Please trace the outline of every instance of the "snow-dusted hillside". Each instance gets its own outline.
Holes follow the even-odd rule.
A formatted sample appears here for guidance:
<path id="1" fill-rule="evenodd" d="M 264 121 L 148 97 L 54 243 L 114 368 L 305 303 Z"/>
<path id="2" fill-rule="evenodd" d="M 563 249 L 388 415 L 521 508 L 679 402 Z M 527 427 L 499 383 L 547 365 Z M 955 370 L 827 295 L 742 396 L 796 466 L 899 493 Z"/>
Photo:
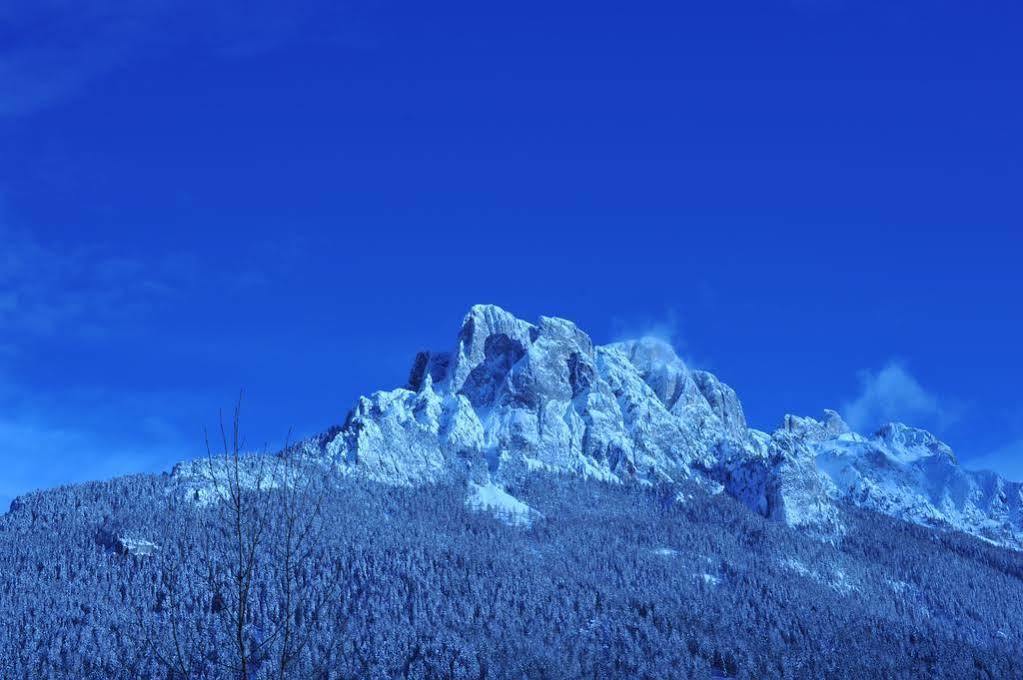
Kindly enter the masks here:
<path id="1" fill-rule="evenodd" d="M 501 489 L 531 471 L 541 470 L 618 482 L 656 483 L 687 480 L 721 486 L 757 513 L 832 536 L 843 531 L 839 507 L 845 501 L 913 522 L 961 530 L 1010 547 L 1023 547 L 1023 488 L 989 473 L 961 469 L 948 447 L 924 431 L 891 423 L 872 436 L 853 434 L 835 411 L 826 411 L 821 420 L 786 415 L 780 427 L 770 434 L 748 428 L 737 394 L 708 371 L 690 370 L 667 343 L 650 337 L 598 347 L 570 321 L 545 316 L 530 324 L 493 305 L 477 305 L 465 316 L 452 351 L 420 353 L 415 359 L 407 386 L 361 398 L 342 428 L 304 443 L 305 454 L 334 466 L 343 473 L 398 485 L 465 479 L 471 505 L 484 487 L 508 504 L 515 501 Z"/>

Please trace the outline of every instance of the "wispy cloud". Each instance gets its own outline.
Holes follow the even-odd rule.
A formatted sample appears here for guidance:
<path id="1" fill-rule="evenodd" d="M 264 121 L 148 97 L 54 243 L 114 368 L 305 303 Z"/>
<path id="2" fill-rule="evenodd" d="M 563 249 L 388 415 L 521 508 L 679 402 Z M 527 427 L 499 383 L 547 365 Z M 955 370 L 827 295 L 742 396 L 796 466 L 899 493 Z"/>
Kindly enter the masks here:
<path id="1" fill-rule="evenodd" d="M 712 370 L 713 366 L 706 356 L 694 356 L 692 349 L 683 331 L 682 314 L 673 308 L 667 308 L 664 313 L 656 316 L 626 318 L 622 317 L 614 317 L 611 322 L 612 332 L 610 343 L 645 338 L 653 338 L 667 342 L 690 369 Z"/>
<path id="2" fill-rule="evenodd" d="M 11 0 L 0 7 L 0 22 L 5 38 L 0 56 L 0 115 L 15 115 L 29 113 L 46 106 L 79 89 L 94 77 L 109 70 L 135 48 L 153 20 L 165 10 L 166 3 L 155 1 L 132 3 L 89 2 L 81 3 L 65 0 Z"/>
<path id="3" fill-rule="evenodd" d="M 902 363 L 893 360 L 877 372 L 867 371 L 860 374 L 861 390 L 857 397 L 844 405 L 842 415 L 853 429 L 859 431 L 868 431 L 887 421 L 900 421 L 923 426 L 943 426 L 954 420 L 954 414 L 937 396 L 924 388 Z"/>
<path id="4" fill-rule="evenodd" d="M 168 295 L 187 280 L 188 271 L 175 257 L 165 256 L 152 261 L 123 256 L 99 245 L 82 245 L 71 248 L 48 244 L 0 225 L 0 240 L 4 245 L 0 258 L 0 329 L 9 345 L 27 338 L 60 334 L 72 337 L 95 337 L 104 335 L 108 325 L 138 317 L 157 299 Z"/>
<path id="5" fill-rule="evenodd" d="M 0 215 L 0 360 L 6 351 L 12 351 L 36 338 L 101 339 L 114 332 L 144 328 L 164 303 L 178 303 L 213 290 L 225 293 L 246 293 L 273 285 L 274 277 L 289 276 L 301 266 L 301 252 L 292 241 L 285 239 L 269 243 L 259 241 L 239 245 L 240 263 L 231 267 L 217 266 L 212 259 L 181 251 L 131 253 L 121 246 L 89 241 L 72 245 L 43 240 L 26 231 L 6 227 Z"/>
<path id="6" fill-rule="evenodd" d="M 209 396 L 195 390 L 173 393 L 121 388 L 115 391 L 48 372 L 45 367 L 60 364 L 63 351 L 101 340 L 104 346 L 109 340 L 144 335 L 165 302 L 169 308 L 187 301 L 210 285 L 228 290 L 261 284 L 243 270 L 203 274 L 203 264 L 188 254 L 163 253 L 138 256 L 96 243 L 58 244 L 0 225 L 0 389 L 0 511 L 4 510 L 11 497 L 35 488 L 163 468 L 194 453 L 198 438 L 182 434 L 182 426 L 209 410 Z"/>
<path id="7" fill-rule="evenodd" d="M 620 341 L 648 337 L 656 338 L 671 343 L 680 340 L 681 332 L 679 314 L 675 309 L 667 309 L 664 314 L 656 318 L 627 319 L 618 317 L 612 319 L 613 337 L 612 341 Z"/>
<path id="8" fill-rule="evenodd" d="M 214 53 L 229 57 L 241 57 L 274 49 L 301 34 L 304 39 L 335 39 L 346 35 L 343 14 L 348 3 L 319 1 L 286 4 L 268 0 L 207 2 L 200 0 L 141 0 L 129 2 L 57 0 L 6 0 L 0 8 L 0 117 L 29 114 L 74 94 L 136 55 L 178 51 Z"/>

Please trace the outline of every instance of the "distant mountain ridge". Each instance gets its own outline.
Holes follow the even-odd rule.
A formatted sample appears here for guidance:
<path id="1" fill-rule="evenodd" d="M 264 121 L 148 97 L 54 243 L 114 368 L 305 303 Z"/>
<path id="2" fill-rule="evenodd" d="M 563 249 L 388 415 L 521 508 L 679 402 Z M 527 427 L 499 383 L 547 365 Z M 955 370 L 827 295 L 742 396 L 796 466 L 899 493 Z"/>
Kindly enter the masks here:
<path id="1" fill-rule="evenodd" d="M 834 410 L 818 419 L 786 415 L 774 433 L 748 428 L 737 393 L 711 373 L 688 368 L 669 344 L 651 337 L 599 346 L 570 321 L 546 316 L 531 324 L 494 305 L 476 305 L 465 316 L 452 351 L 418 353 L 406 386 L 360 398 L 342 427 L 302 443 L 305 455 L 328 463 L 343 473 L 392 484 L 412 485 L 460 478 L 498 491 L 532 471 L 546 471 L 619 482 L 658 483 L 688 480 L 727 491 L 754 511 L 787 524 L 829 534 L 843 532 L 839 506 L 849 503 L 919 524 L 958 530 L 1016 550 L 1023 547 L 1023 486 L 990 473 L 962 469 L 950 448 L 930 433 L 898 423 L 889 423 L 869 437 L 853 433 Z"/>

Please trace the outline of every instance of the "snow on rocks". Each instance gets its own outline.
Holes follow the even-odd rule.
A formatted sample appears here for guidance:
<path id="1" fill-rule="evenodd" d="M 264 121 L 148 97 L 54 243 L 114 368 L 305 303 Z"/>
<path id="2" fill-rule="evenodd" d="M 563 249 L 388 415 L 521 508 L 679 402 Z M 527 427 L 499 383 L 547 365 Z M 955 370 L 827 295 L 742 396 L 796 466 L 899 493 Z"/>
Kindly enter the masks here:
<path id="1" fill-rule="evenodd" d="M 957 530 L 1009 547 L 1023 548 L 1023 484 L 1006 481 L 992 472 L 968 470 L 959 466 L 950 448 L 927 432 L 899 424 L 884 425 L 872 438 L 840 437 L 822 442 L 816 449 L 815 465 L 834 485 L 836 494 L 866 508 L 919 524 Z"/>
<path id="2" fill-rule="evenodd" d="M 659 480 L 689 477 L 694 464 L 712 464 L 714 449 L 723 437 L 735 439 L 745 427 L 741 409 L 733 391 L 709 374 L 690 372 L 667 344 L 649 339 L 637 343 L 595 347 L 589 337 L 569 321 L 545 316 L 532 325 L 492 305 L 478 305 L 466 315 L 453 352 L 421 352 L 415 359 L 407 387 L 361 398 L 338 433 L 322 445 L 323 455 L 345 472 L 389 483 L 414 484 L 473 475 L 482 467 L 499 481 L 512 480 L 537 468 L 606 480 Z"/>
<path id="3" fill-rule="evenodd" d="M 156 552 L 159 548 L 158 544 L 146 539 L 130 536 L 118 537 L 115 549 L 120 554 L 126 554 L 139 557 L 144 557 L 149 556 Z"/>
<path id="4" fill-rule="evenodd" d="M 504 523 L 514 526 L 529 526 L 541 514 L 510 494 L 500 486 L 491 482 L 480 484 L 469 482 L 468 487 L 468 494 L 465 501 L 466 506 L 472 510 L 479 512 L 488 512 Z"/>
<path id="5" fill-rule="evenodd" d="M 645 483 L 689 481 L 716 485 L 764 516 L 832 538 L 842 535 L 841 503 L 849 502 L 913 522 L 961 530 L 1004 545 L 1023 548 L 1022 487 L 991 474 L 960 469 L 950 449 L 927 432 L 899 424 L 886 425 L 870 438 L 852 432 L 835 411 L 825 411 L 821 419 L 788 415 L 772 434 L 748 428 L 738 395 L 713 374 L 688 368 L 668 343 L 651 337 L 599 346 L 570 321 L 546 316 L 531 324 L 492 304 L 471 307 L 450 351 L 421 352 L 415 357 L 407 386 L 361 398 L 341 428 L 303 443 L 304 450 L 343 473 L 391 484 L 493 480 L 494 489 L 540 470 L 608 481 Z"/>
<path id="6" fill-rule="evenodd" d="M 182 494 L 185 499 L 200 507 L 208 506 L 229 498 L 229 487 L 235 475 L 234 463 L 228 456 L 215 456 L 177 463 L 170 474 L 176 483 L 171 488 L 172 492 Z M 245 491 L 262 491 L 277 487 L 281 481 L 275 477 L 272 459 L 260 454 L 244 454 L 239 457 L 237 472 L 237 481 L 239 488 Z"/>

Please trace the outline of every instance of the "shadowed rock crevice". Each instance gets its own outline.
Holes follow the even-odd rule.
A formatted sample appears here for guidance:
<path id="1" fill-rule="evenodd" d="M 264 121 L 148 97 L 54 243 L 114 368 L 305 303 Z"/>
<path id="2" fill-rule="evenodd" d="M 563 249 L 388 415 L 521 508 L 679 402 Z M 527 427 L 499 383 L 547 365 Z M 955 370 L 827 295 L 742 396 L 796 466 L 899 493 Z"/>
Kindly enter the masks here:
<path id="1" fill-rule="evenodd" d="M 470 372 L 459 392 L 465 395 L 475 407 L 491 405 L 512 368 L 525 354 L 525 347 L 505 334 L 496 334 L 487 337 L 484 344 L 483 361 Z"/>

